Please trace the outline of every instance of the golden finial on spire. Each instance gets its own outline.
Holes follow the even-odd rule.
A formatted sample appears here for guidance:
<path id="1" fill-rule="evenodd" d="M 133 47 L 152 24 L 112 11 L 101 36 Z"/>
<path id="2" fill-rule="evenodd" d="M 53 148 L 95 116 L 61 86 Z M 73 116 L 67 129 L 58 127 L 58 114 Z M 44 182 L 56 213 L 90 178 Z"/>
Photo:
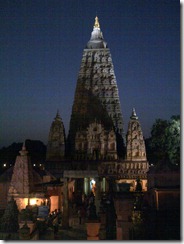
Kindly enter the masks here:
<path id="1" fill-rule="evenodd" d="M 100 28 L 100 23 L 99 25 L 98 17 L 96 15 L 95 20 L 94 28 Z"/>

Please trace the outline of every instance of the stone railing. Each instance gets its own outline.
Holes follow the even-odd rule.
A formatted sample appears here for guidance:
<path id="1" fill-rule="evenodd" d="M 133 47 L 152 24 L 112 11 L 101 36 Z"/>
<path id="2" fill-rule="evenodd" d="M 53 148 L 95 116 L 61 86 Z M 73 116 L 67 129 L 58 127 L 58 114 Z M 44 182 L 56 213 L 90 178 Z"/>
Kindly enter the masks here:
<path id="1" fill-rule="evenodd" d="M 117 179 L 121 179 L 130 178 L 128 179 L 134 178 L 141 177 L 139 178 L 146 179 L 147 177 L 147 173 L 149 169 L 149 166 L 147 161 L 139 162 L 130 162 L 124 161 L 122 162 L 103 162 L 99 164 L 98 168 L 98 172 L 99 176 L 104 177 L 112 177 Z"/>

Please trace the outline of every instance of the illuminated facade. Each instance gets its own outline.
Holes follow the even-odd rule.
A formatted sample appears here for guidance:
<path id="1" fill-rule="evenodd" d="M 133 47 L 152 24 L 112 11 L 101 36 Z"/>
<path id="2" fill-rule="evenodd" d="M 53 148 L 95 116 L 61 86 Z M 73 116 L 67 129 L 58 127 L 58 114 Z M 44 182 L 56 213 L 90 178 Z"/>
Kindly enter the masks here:
<path id="1" fill-rule="evenodd" d="M 134 191 L 136 190 L 137 182 L 137 178 L 141 179 L 142 190 L 147 192 L 147 173 L 149 169 L 149 164 L 147 160 L 145 144 L 141 127 L 140 123 L 136 114 L 136 113 L 135 109 L 133 109 L 128 126 L 127 137 L 126 142 L 127 140 L 126 153 L 126 159 L 122 165 L 120 170 L 123 175 L 119 181 L 118 179 L 118 183 L 126 183 L 130 184 L 130 191 Z"/>
<path id="2" fill-rule="evenodd" d="M 25 146 L 23 143 L 22 149 L 19 153 L 21 154 L 17 156 L 15 164 L 13 168 L 13 172 L 10 183 L 8 193 L 8 198 L 10 201 L 11 197 L 13 197 L 17 204 L 19 210 L 26 208 L 27 205 L 35 205 L 39 206 L 46 199 L 44 193 L 41 193 L 36 190 L 38 190 L 35 186 L 36 183 L 42 183 L 42 179 L 39 174 L 38 174 L 33 170 L 30 158 L 28 155 L 28 151 L 27 151 Z"/>

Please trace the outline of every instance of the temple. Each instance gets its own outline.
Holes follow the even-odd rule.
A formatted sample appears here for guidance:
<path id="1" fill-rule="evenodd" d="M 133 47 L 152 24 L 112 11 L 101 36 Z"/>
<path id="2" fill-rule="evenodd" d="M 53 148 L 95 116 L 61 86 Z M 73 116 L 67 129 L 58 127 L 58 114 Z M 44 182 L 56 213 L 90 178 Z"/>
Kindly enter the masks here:
<path id="1" fill-rule="evenodd" d="M 126 185 L 131 192 L 136 190 L 137 178 L 142 186 L 143 191 L 147 191 L 147 173 L 149 169 L 149 165 L 147 161 L 144 139 L 140 123 L 136 114 L 135 109 L 133 109 L 128 127 L 128 131 L 125 137 L 124 125 L 116 79 L 110 51 L 101 31 L 98 18 L 96 16 L 91 37 L 83 51 L 82 59 L 77 81 L 70 123 L 69 133 L 67 139 L 65 140 L 64 126 L 58 112 L 54 121 L 51 126 L 47 148 L 46 169 L 56 176 L 69 178 L 72 191 L 76 194 L 82 192 L 87 195 L 92 191 L 96 194 L 96 191 L 103 192 L 108 191 L 111 187 L 115 187 L 117 191 L 121 185 Z M 113 179 L 115 186 L 113 186 L 110 179 Z"/>
<path id="2" fill-rule="evenodd" d="M 173 206 L 179 203 L 179 191 L 176 185 L 179 181 L 178 172 L 173 175 L 168 172 L 162 175 L 158 172 L 151 171 L 147 159 L 145 143 L 141 124 L 134 107 L 130 116 L 127 133 L 124 130 L 124 120 L 122 114 L 118 88 L 110 51 L 101 31 L 98 17 L 96 16 L 91 36 L 83 51 L 81 63 L 77 80 L 69 127 L 68 137 L 65 136 L 65 128 L 58 110 L 51 124 L 48 139 L 46 158 L 42 167 L 33 167 L 36 163 L 31 161 L 28 152 L 24 143 L 15 161 L 14 166 L 8 169 L 0 178 L 1 195 L 0 200 L 0 210 L 5 211 L 1 220 L 8 219 L 6 224 L 0 224 L 0 238 L 3 231 L 7 231 L 7 235 L 1 237 L 9 239 L 8 227 L 13 220 L 17 223 L 15 227 L 11 226 L 11 230 L 19 234 L 19 239 L 34 240 L 38 239 L 45 240 L 58 238 L 55 233 L 57 225 L 66 230 L 72 227 L 81 226 L 81 220 L 86 224 L 85 240 L 136 240 L 140 238 L 146 239 L 142 222 L 143 207 L 152 206 L 152 216 L 156 221 L 145 227 L 149 230 L 154 225 L 155 231 L 158 235 L 162 232 L 156 229 L 159 222 L 159 211 L 154 216 L 155 209 L 164 208 L 166 200 L 174 197 Z M 169 182 L 170 189 L 165 189 L 161 183 L 164 176 Z M 30 211 L 33 211 L 34 218 L 30 218 Z M 85 209 L 85 218 L 80 212 Z M 150 223 L 150 213 L 146 212 Z M 62 214 L 62 221 L 58 218 Z M 143 198 L 147 200 L 144 203 Z M 39 236 L 37 231 L 39 228 Z"/>

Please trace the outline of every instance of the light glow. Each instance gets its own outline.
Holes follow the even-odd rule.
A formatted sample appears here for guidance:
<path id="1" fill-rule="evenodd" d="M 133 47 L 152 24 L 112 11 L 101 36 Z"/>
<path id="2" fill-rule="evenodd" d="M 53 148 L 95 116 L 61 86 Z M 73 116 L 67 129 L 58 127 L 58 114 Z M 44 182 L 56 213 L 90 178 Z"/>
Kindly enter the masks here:
<path id="1" fill-rule="evenodd" d="M 30 205 L 35 205 L 36 203 L 36 198 L 32 198 L 31 200 L 30 198 Z"/>
<path id="2" fill-rule="evenodd" d="M 96 183 L 94 179 L 92 179 L 91 182 L 93 184 L 95 184 Z"/>

